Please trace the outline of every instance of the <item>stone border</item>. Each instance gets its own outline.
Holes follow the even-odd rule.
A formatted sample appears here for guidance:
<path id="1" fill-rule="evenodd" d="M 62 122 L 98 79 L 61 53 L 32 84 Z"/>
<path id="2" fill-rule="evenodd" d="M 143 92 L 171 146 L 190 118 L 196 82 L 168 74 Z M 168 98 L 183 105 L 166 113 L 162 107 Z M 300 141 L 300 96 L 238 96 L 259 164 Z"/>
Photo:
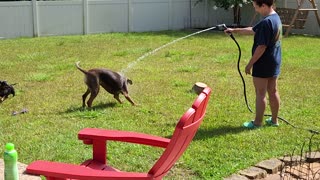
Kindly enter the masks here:
<path id="1" fill-rule="evenodd" d="M 27 174 L 26 175 L 25 170 L 27 166 L 28 165 L 23 164 L 19 162 L 18 163 L 19 179 L 20 180 L 41 180 L 40 176 L 36 176 Z M 3 175 L 1 176 L 0 177 L 0 179 L 5 178 L 3 177 L 4 175 L 4 163 L 3 159 L 0 159 L 0 175 Z"/>
<path id="2" fill-rule="evenodd" d="M 298 177 L 303 174 L 308 174 L 307 170 L 308 171 L 320 172 L 320 152 L 313 152 L 309 153 L 306 153 L 304 158 L 300 156 L 286 157 L 278 158 L 274 158 L 267 160 L 261 162 L 255 165 L 241 171 L 226 178 L 223 180 L 244 180 L 253 179 L 274 180 L 281 180 L 281 171 L 288 166 L 290 170 L 288 174 L 290 176 L 294 176 Z M 306 165 L 304 164 L 310 164 L 306 167 L 302 167 Z M 299 170 L 293 167 L 297 166 Z M 304 168 L 306 172 L 302 172 Z M 317 174 L 318 179 L 320 175 Z"/>

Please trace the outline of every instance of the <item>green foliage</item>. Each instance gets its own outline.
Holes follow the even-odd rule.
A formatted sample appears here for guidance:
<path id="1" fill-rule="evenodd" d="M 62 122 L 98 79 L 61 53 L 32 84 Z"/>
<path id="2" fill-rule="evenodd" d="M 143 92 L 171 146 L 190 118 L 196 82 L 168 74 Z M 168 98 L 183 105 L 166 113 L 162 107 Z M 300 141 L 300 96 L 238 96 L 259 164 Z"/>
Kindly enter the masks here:
<path id="1" fill-rule="evenodd" d="M 77 131 L 86 127 L 135 131 L 166 137 L 170 137 L 177 121 L 192 103 L 196 95 L 190 91 L 195 82 L 203 82 L 212 87 L 213 92 L 204 121 L 189 148 L 165 179 L 221 179 L 266 159 L 292 153 L 295 148 L 301 146 L 310 136 L 309 132 L 291 127 L 282 122 L 279 128 L 264 127 L 257 130 L 246 130 L 241 127 L 243 122 L 252 119 L 254 115 L 246 109 L 243 97 L 243 86 L 237 70 L 238 49 L 232 40 L 222 32 L 210 32 L 200 34 L 173 44 L 143 59 L 130 68 L 125 75 L 134 81 L 129 87 L 130 96 L 139 104 L 133 107 L 127 100 L 121 105 L 109 94 L 102 89 L 93 104 L 93 109 L 82 108 L 81 96 L 86 90 L 83 80 L 83 74 L 75 68 L 74 62 L 80 61 L 83 68 L 105 67 L 116 71 L 120 71 L 146 53 L 174 40 L 193 33 L 189 31 L 167 32 L 133 33 L 115 33 L 79 36 L 65 36 L 0 40 L 0 79 L 15 83 L 16 95 L 0 104 L 0 142 L 1 148 L 8 142 L 13 142 L 19 154 L 19 161 L 26 164 L 39 159 L 79 164 L 92 156 L 91 147 L 77 140 Z M 291 36 L 283 40 L 283 62 L 282 71 L 279 81 L 279 88 L 282 101 L 280 115 L 298 127 L 310 128 L 319 130 L 320 90 L 319 37 Z M 127 171 L 148 171 L 164 149 L 122 143 L 110 142 L 108 146 L 108 162 L 119 169 Z M 253 36 L 235 36 L 242 49 L 241 69 L 243 70 L 250 57 Z M 254 108 L 254 92 L 251 76 L 245 76 L 249 104 Z M 11 116 L 12 111 L 18 111 L 26 107 L 29 113 Z M 1 155 L 5 148 L 0 149 Z"/>
<path id="2" fill-rule="evenodd" d="M 216 7 L 223 8 L 227 10 L 227 9 L 239 6 L 241 7 L 245 4 L 251 3 L 253 1 L 251 0 L 209 0 L 209 2 L 210 2 L 214 5 L 214 9 Z M 203 2 L 203 0 L 199 0 L 196 2 Z"/>
<path id="3" fill-rule="evenodd" d="M 241 25 L 241 7 L 245 4 L 251 3 L 253 1 L 251 0 L 209 0 L 209 2 L 213 9 L 222 8 L 226 9 L 224 10 L 232 9 L 233 11 L 233 13 L 234 25 L 239 26 Z M 197 0 L 195 4 L 198 4 L 199 2 L 203 2 L 203 0 Z"/>

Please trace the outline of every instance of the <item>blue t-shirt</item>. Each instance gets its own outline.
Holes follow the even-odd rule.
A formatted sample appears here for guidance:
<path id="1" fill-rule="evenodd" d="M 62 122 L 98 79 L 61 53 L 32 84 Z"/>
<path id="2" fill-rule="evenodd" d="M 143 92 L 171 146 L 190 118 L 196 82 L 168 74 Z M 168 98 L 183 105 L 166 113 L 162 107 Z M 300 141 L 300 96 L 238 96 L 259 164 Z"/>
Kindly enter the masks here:
<path id="1" fill-rule="evenodd" d="M 277 13 L 275 13 L 265 17 L 252 28 L 255 33 L 254 38 L 254 43 L 252 49 L 252 55 L 256 49 L 258 45 L 266 45 L 267 47 L 265 51 L 261 57 L 254 63 L 252 72 L 252 76 L 257 77 L 265 78 L 272 77 L 276 77 L 280 74 L 281 58 L 281 44 L 280 40 L 282 36 L 282 24 L 280 18 Z"/>

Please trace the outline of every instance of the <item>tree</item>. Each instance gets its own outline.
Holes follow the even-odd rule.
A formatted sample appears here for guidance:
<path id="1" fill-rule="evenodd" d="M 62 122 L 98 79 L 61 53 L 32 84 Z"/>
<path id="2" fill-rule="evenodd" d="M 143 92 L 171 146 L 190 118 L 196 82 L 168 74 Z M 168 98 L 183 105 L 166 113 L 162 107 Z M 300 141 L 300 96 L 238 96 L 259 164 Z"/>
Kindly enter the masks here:
<path id="1" fill-rule="evenodd" d="M 211 3 L 213 3 L 213 9 L 221 8 L 225 8 L 223 9 L 228 10 L 230 8 L 234 9 L 233 10 L 233 15 L 234 23 L 236 26 L 240 26 L 241 20 L 241 7 L 245 4 L 251 3 L 253 1 L 251 0 L 207 0 Z M 201 2 L 204 0 L 199 0 L 195 3 Z"/>

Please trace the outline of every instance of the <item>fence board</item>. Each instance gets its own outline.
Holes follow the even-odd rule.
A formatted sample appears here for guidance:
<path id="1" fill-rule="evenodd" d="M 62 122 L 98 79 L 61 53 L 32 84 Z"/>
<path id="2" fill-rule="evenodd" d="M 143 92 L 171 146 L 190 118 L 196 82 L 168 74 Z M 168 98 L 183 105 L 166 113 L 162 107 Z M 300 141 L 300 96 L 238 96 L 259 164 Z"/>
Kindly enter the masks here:
<path id="1" fill-rule="evenodd" d="M 5 38 L 24 37 L 28 37 L 33 36 L 33 26 L 32 11 L 31 2 L 7 2 L 4 6 L 1 2 L 0 5 L 0 37 Z"/>
<path id="2" fill-rule="evenodd" d="M 89 16 L 88 14 L 89 32 L 91 33 L 95 33 L 116 32 L 128 32 L 129 30 L 129 11 L 128 0 L 120 0 L 114 1 L 110 0 L 108 1 L 102 0 L 100 1 L 89 1 L 88 4 L 89 8 L 88 10 Z"/>
<path id="3" fill-rule="evenodd" d="M 83 34 L 83 8 L 82 1 L 57 1 L 59 2 L 51 1 L 37 1 L 38 11 L 39 34 L 40 36 L 59 35 L 64 35 Z"/>

